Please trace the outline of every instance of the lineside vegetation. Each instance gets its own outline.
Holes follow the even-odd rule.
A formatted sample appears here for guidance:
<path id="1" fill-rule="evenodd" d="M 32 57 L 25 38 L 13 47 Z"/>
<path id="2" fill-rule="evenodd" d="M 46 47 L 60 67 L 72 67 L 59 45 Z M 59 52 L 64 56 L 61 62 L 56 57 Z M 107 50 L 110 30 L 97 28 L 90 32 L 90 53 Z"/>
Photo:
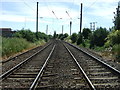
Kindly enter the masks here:
<path id="1" fill-rule="evenodd" d="M 0 40 L 2 40 L 2 43 L 0 45 L 1 59 L 7 58 L 11 56 L 24 51 L 27 50 L 31 49 L 40 45 L 46 44 L 44 43 L 50 40 L 49 39 L 53 38 L 52 37 L 51 35 L 47 35 L 43 33 L 39 32 L 38 33 L 38 39 L 36 39 L 36 33 L 31 31 L 28 29 L 23 29 L 21 30 L 16 31 L 16 33 L 14 33 L 12 37 L 9 38 L 3 37 L 0 36 Z"/>

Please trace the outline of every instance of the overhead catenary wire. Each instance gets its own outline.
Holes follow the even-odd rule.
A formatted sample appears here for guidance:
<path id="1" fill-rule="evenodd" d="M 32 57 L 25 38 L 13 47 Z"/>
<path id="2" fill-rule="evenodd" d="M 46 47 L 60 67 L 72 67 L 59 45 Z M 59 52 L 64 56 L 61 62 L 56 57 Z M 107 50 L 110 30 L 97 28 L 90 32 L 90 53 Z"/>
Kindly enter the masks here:
<path id="1" fill-rule="evenodd" d="M 46 1 L 46 0 L 45 1 L 44 5 L 45 3 L 46 7 L 47 8 L 50 15 L 51 17 L 53 15 Z M 53 26 L 49 25 L 51 26 L 48 26 L 52 28 L 53 31 L 55 29 L 53 28 L 54 26 L 54 20 L 52 17 L 52 24 Z M 51 35 L 51 30 L 50 33 Z"/>
<path id="2" fill-rule="evenodd" d="M 73 17 L 75 18 L 71 17 L 70 13 L 68 14 L 68 11 L 72 12 L 71 11 L 71 9 L 68 10 L 65 10 L 69 17 L 70 17 L 70 19 L 68 20 L 69 19 L 64 20 L 67 24 L 68 21 L 70 21 L 72 21 L 70 20 L 71 18 L 72 20 L 73 23 L 74 21 L 74 24 L 79 22 L 75 20 L 78 20 L 78 18 Z M 46 2 L 46 0 L 45 1 L 46 8 L 47 8 L 50 15 L 54 15 L 56 19 L 59 19 L 57 16 L 55 11 L 52 11 L 54 10 L 50 8 Z M 26 4 L 25 0 L 23 0 L 25 5 L 31 9 L 31 10 L 36 11 L 36 10 L 32 8 L 34 7 L 31 7 L 27 2 Z M 97 1 L 97 0 L 91 4 L 88 8 L 83 11 L 84 12 L 88 10 L 89 8 L 90 7 L 94 5 Z M 57 24 L 60 22 L 57 22 L 53 24 Z M 39 13 L 39 18 L 41 16 Z M 70 8 L 72 7 L 73 9 L 73 4 L 72 6 Z M 73 3 L 74 5 L 74 0 L 73 1 Z M 40 12 L 40 11 L 39 10 L 39 12 Z M 44 17 L 43 16 L 43 18 L 44 18 Z M 54 22 L 55 22 L 55 21 L 54 20 Z M 68 24 L 69 26 L 69 23 Z M 56 26 L 57 26 L 58 25 L 56 25 Z"/>
<path id="3" fill-rule="evenodd" d="M 37 10 L 32 7 L 26 2 L 24 1 L 26 0 L 22 0 L 24 4 L 28 7 L 33 11 L 35 12 Z M 37 2 L 34 1 L 35 5 Z M 40 16 L 40 14 L 38 13 L 39 18 Z"/>
<path id="4" fill-rule="evenodd" d="M 83 12 L 87 11 L 89 8 L 90 10 L 90 6 L 91 7 L 98 1 L 96 0 L 86 8 Z"/>
<path id="5" fill-rule="evenodd" d="M 34 9 L 28 4 L 23 0 L 22 0 L 24 4 L 32 10 L 35 11 L 35 9 Z"/>
<path id="6" fill-rule="evenodd" d="M 45 4 L 48 10 L 49 14 L 53 15 L 52 14 L 51 11 L 53 10 L 50 10 L 50 9 L 46 1 L 47 0 L 45 0 Z"/>
<path id="7" fill-rule="evenodd" d="M 53 10 L 52 12 L 56 18 L 57 20 L 58 18 L 54 12 Z"/>

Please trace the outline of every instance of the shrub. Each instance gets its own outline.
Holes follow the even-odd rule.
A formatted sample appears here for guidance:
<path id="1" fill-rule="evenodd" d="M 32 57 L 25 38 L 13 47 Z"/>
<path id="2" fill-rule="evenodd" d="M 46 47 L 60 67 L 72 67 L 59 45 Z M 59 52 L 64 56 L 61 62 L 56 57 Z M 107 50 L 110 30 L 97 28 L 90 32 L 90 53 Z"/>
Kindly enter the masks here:
<path id="1" fill-rule="evenodd" d="M 120 37 L 120 30 L 114 30 L 107 36 L 106 41 L 107 39 L 106 46 L 112 45 L 119 44 L 120 44 L 120 39 L 119 41 Z"/>
<path id="2" fill-rule="evenodd" d="M 63 40 L 69 36 L 66 32 L 65 34 L 60 34 L 58 35 L 58 39 L 59 39 Z"/>
<path id="3" fill-rule="evenodd" d="M 47 42 L 49 38 L 49 36 L 44 33 L 38 32 L 38 39 L 41 39 L 46 41 Z"/>
<path id="4" fill-rule="evenodd" d="M 115 56 L 116 61 L 120 62 L 120 44 L 115 44 L 117 45 L 114 45 L 112 49 L 113 52 L 113 56 L 114 54 Z"/>
<path id="5" fill-rule="evenodd" d="M 37 35 L 33 32 L 32 32 L 28 29 L 24 30 L 23 28 L 22 30 L 18 31 L 13 35 L 14 37 L 23 38 L 27 40 L 28 41 L 33 42 L 37 41 L 36 36 Z"/>
<path id="6" fill-rule="evenodd" d="M 24 39 L 20 38 L 2 38 L 2 56 L 9 56 L 14 54 L 18 52 L 20 52 L 25 49 L 27 49 L 35 45 L 33 45 L 33 44 L 29 42 Z"/>
<path id="7" fill-rule="evenodd" d="M 82 34 L 79 34 L 79 36 L 77 40 L 77 45 L 81 44 L 83 42 L 83 38 Z"/>
<path id="8" fill-rule="evenodd" d="M 92 33 L 90 29 L 88 28 L 84 28 L 82 34 L 84 38 L 84 39 L 88 39 L 91 33 Z"/>
<path id="9" fill-rule="evenodd" d="M 13 35 L 14 37 L 23 38 L 30 42 L 34 43 L 38 40 L 42 40 L 41 39 L 46 41 L 47 42 L 48 41 L 50 37 L 44 33 L 40 32 L 36 33 L 31 31 L 28 29 L 23 29 L 19 31 L 18 31 Z M 36 34 L 37 34 L 37 35 L 36 36 Z"/>
<path id="10" fill-rule="evenodd" d="M 78 37 L 76 33 L 73 33 L 71 37 L 72 43 L 75 43 L 77 41 Z"/>
<path id="11" fill-rule="evenodd" d="M 92 33 L 90 37 L 91 43 L 91 47 L 94 47 L 94 45 L 97 46 L 101 47 L 104 46 L 104 45 L 106 41 L 105 39 L 109 33 L 105 28 L 99 27 L 101 28 L 98 28 L 95 32 L 94 30 L 93 35 Z"/>
<path id="12" fill-rule="evenodd" d="M 58 37 L 58 34 L 57 36 L 56 31 L 54 31 L 53 39 L 54 37 L 54 39 Z"/>

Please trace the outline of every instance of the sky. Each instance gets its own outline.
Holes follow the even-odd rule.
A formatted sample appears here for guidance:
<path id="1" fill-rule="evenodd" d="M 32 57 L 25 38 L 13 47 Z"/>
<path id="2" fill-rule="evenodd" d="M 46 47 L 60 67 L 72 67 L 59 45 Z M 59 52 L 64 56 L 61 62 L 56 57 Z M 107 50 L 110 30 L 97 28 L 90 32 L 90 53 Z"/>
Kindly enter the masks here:
<path id="1" fill-rule="evenodd" d="M 70 20 L 72 23 L 72 27 L 71 32 L 74 33 L 78 33 L 80 29 L 80 10 L 81 2 L 83 5 L 83 12 L 82 25 L 82 29 L 85 28 L 90 28 L 90 23 L 92 22 L 96 22 L 95 26 L 96 28 L 101 27 L 109 29 L 110 28 L 115 25 L 113 23 L 114 16 L 115 16 L 113 12 L 116 12 L 116 9 L 120 0 L 1 0 L 0 3 L 0 28 L 10 28 L 13 30 L 21 30 L 22 28 L 26 29 L 30 29 L 31 31 L 36 32 L 36 14 L 37 2 L 39 2 L 38 7 L 38 31 L 46 33 L 47 28 L 46 27 L 48 24 L 48 30 L 47 34 L 53 34 L 55 30 L 58 34 L 62 33 L 62 24 L 63 26 L 63 33 L 67 33 L 70 34 Z M 67 10 L 68 14 L 66 12 Z"/>

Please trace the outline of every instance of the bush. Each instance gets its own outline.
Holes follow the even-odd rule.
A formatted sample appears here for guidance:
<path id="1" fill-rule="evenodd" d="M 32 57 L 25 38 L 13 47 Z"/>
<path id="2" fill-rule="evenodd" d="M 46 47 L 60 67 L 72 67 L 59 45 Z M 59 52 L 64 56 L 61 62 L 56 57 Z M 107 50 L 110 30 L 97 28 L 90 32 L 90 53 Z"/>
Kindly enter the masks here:
<path id="1" fill-rule="evenodd" d="M 64 38 L 67 38 L 69 36 L 66 32 L 64 35 Z"/>
<path id="2" fill-rule="evenodd" d="M 23 38 L 27 40 L 28 41 L 33 42 L 37 41 L 36 36 L 37 35 L 33 32 L 32 32 L 28 29 L 24 30 L 23 28 L 22 30 L 18 31 L 13 35 L 14 37 Z"/>
<path id="3" fill-rule="evenodd" d="M 94 30 L 93 35 L 92 33 L 90 37 L 91 43 L 91 47 L 94 47 L 94 45 L 97 46 L 101 47 L 104 46 L 104 45 L 106 41 L 105 39 L 109 33 L 105 28 L 99 27 L 101 28 L 98 28 L 95 32 Z"/>
<path id="4" fill-rule="evenodd" d="M 25 49 L 27 49 L 35 45 L 31 43 L 30 43 L 24 39 L 20 38 L 22 39 L 18 38 L 2 38 L 2 56 L 9 56 L 14 54 L 18 52 L 20 52 Z"/>
<path id="5" fill-rule="evenodd" d="M 85 38 L 84 43 L 86 48 L 89 48 L 90 46 L 90 40 L 86 39 Z"/>
<path id="6" fill-rule="evenodd" d="M 113 52 L 113 56 L 114 54 L 115 56 L 116 61 L 120 62 L 120 44 L 115 44 L 117 45 L 114 45 L 112 49 Z"/>
<path id="7" fill-rule="evenodd" d="M 84 39 L 88 39 L 91 33 L 92 33 L 90 29 L 88 28 L 84 28 L 82 34 L 84 38 Z"/>
<path id="8" fill-rule="evenodd" d="M 93 38 L 95 38 L 93 34 L 91 34 L 90 37 L 90 49 L 93 48 L 94 48 L 95 42 L 94 44 L 95 39 Z"/>
<path id="9" fill-rule="evenodd" d="M 106 46 L 106 47 L 111 46 L 112 44 L 112 46 L 116 44 L 120 44 L 120 39 L 119 41 L 120 37 L 120 30 L 114 30 L 107 36 L 106 41 L 107 39 Z"/>
<path id="10" fill-rule="evenodd" d="M 33 43 L 35 43 L 36 41 L 41 40 L 41 39 L 44 40 L 47 42 L 49 40 L 49 36 L 44 33 L 38 32 L 37 35 L 36 34 L 35 32 L 30 31 L 29 29 L 27 29 L 25 30 L 25 29 L 22 29 L 22 30 L 16 32 L 16 33 L 13 35 L 14 37 L 23 38 L 26 39 L 28 41 Z M 36 37 L 37 36 L 37 37 Z"/>
<path id="11" fill-rule="evenodd" d="M 53 39 L 54 38 L 55 40 L 58 36 L 56 33 L 56 31 L 54 31 Z"/>
<path id="12" fill-rule="evenodd" d="M 81 44 L 83 42 L 83 38 L 82 34 L 79 34 L 79 36 L 77 40 L 77 45 Z"/>
<path id="13" fill-rule="evenodd" d="M 78 37 L 76 33 L 73 33 L 71 37 L 72 43 L 75 43 L 77 41 Z"/>
<path id="14" fill-rule="evenodd" d="M 49 39 L 49 36 L 44 33 L 38 32 L 38 39 L 41 39 L 46 41 L 46 43 Z"/>
<path id="15" fill-rule="evenodd" d="M 60 34 L 58 35 L 58 39 L 59 39 L 63 40 L 69 36 L 66 32 L 65 34 Z"/>
<path id="16" fill-rule="evenodd" d="M 57 36 L 59 37 L 57 38 L 62 40 L 64 36 L 62 35 L 64 34 L 60 34 Z"/>

